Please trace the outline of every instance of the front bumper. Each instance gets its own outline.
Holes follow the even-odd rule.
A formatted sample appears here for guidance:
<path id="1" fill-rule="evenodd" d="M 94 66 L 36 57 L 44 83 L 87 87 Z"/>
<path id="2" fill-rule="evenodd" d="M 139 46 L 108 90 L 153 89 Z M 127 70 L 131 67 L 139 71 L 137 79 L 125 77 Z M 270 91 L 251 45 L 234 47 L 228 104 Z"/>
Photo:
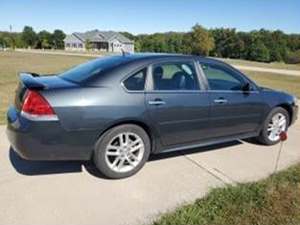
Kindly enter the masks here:
<path id="1" fill-rule="evenodd" d="M 20 113 L 14 107 L 10 107 L 7 113 L 7 129 L 6 131 L 8 139 L 12 147 L 22 158 L 32 160 L 86 160 L 90 159 L 93 148 L 94 141 L 92 141 L 94 136 L 90 132 L 80 131 L 67 131 L 61 126 L 59 121 L 32 121 L 22 117 Z"/>

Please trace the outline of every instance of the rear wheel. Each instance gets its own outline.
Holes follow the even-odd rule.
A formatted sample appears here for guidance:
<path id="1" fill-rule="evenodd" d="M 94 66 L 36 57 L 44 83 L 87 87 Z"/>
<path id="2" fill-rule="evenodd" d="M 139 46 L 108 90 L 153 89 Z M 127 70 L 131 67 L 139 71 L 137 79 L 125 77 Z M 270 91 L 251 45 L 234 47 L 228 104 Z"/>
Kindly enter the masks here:
<path id="1" fill-rule="evenodd" d="M 264 123 L 263 128 L 259 137 L 258 136 L 258 141 L 263 144 L 268 145 L 273 145 L 279 142 L 280 140 L 280 133 L 284 131 L 287 131 L 289 123 L 289 116 L 288 112 L 284 109 L 280 107 L 275 107 L 269 114 Z"/>
<path id="2" fill-rule="evenodd" d="M 109 178 L 124 178 L 132 175 L 139 171 L 143 166 L 148 159 L 150 154 L 150 141 L 148 136 L 146 132 L 140 127 L 136 125 L 128 124 L 117 126 L 105 132 L 103 136 L 99 139 L 96 145 L 94 157 L 94 161 L 96 166 L 103 174 Z"/>

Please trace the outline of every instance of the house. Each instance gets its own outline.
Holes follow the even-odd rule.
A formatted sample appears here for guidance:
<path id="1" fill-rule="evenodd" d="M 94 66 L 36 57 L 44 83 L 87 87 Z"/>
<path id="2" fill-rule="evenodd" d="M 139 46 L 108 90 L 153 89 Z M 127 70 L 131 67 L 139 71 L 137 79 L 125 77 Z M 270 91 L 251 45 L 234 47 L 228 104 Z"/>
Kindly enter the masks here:
<path id="1" fill-rule="evenodd" d="M 123 35 L 117 32 L 111 31 L 105 31 L 94 30 L 83 33 L 76 32 L 66 36 L 64 40 L 66 50 L 76 50 L 83 51 L 89 49 L 94 51 L 115 52 L 122 52 L 123 49 L 126 52 L 130 52 L 130 53 L 134 52 L 134 42 Z"/>

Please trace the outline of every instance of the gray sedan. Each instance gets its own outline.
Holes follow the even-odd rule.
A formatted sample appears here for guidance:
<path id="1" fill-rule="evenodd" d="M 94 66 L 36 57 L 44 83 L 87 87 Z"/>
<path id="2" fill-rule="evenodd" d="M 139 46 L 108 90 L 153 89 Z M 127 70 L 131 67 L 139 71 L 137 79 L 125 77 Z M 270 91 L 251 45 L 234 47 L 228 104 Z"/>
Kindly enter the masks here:
<path id="1" fill-rule="evenodd" d="M 33 160 L 94 160 L 96 167 L 109 178 L 121 178 L 131 176 L 141 169 L 151 154 L 179 150 L 252 137 L 256 137 L 259 142 L 268 145 L 277 144 L 280 140 L 280 133 L 286 130 L 296 120 L 298 107 L 296 98 L 291 95 L 259 86 L 236 69 L 222 62 L 209 58 L 193 56 L 165 54 L 134 54 L 99 58 L 73 68 L 60 74 L 45 77 L 34 73 L 22 73 L 16 93 L 15 102 L 9 109 L 7 115 L 8 122 L 7 129 L 8 137 L 13 148 L 22 158 Z"/>

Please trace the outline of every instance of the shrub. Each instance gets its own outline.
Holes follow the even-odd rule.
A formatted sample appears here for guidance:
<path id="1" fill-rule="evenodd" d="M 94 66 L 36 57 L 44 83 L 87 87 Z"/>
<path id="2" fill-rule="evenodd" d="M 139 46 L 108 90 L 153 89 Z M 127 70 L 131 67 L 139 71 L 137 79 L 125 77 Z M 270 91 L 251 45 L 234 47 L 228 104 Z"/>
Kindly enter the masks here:
<path id="1" fill-rule="evenodd" d="M 292 64 L 296 64 L 300 63 L 300 50 L 298 50 L 294 52 L 290 52 L 287 56 L 285 62 L 288 63 Z"/>

